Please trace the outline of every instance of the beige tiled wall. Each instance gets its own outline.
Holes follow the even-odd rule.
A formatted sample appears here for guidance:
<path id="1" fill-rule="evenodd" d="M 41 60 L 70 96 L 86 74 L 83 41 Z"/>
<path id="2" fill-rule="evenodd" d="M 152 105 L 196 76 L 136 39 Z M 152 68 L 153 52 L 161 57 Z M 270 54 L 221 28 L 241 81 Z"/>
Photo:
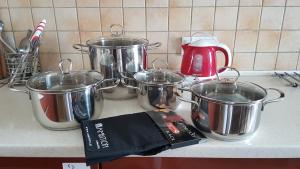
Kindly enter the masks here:
<path id="1" fill-rule="evenodd" d="M 182 36 L 189 36 L 196 32 L 202 31 L 216 35 L 220 41 L 228 45 L 234 54 L 233 65 L 241 70 L 291 70 L 300 69 L 299 57 L 300 41 L 300 0 L 0 0 L 0 18 L 5 24 L 3 36 L 13 44 L 18 44 L 20 40 L 26 33 L 26 29 L 32 29 L 42 18 L 46 18 L 48 22 L 42 41 L 41 54 L 41 63 L 43 70 L 56 69 L 57 62 L 62 58 L 72 58 L 76 69 L 90 69 L 88 54 L 83 54 L 73 49 L 71 44 L 78 43 L 84 43 L 89 39 L 97 37 L 110 35 L 108 27 L 112 24 L 123 24 L 127 35 L 147 38 L 151 42 L 162 41 L 162 48 L 150 51 L 149 57 L 150 61 L 158 57 L 168 60 L 170 69 L 178 69 L 181 61 L 180 46 Z M 222 57 L 218 55 L 220 64 L 222 64 Z"/>

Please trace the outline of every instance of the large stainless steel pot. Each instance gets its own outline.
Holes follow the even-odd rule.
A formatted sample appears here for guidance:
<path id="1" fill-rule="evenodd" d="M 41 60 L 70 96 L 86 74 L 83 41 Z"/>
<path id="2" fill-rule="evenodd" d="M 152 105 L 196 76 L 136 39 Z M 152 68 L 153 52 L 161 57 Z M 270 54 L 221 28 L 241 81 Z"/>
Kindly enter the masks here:
<path id="1" fill-rule="evenodd" d="M 218 75 L 218 80 L 202 82 L 192 85 L 190 89 L 192 101 L 188 101 L 193 103 L 191 109 L 191 114 L 192 120 L 196 127 L 203 131 L 207 136 L 222 140 L 230 141 L 246 139 L 254 134 L 258 127 L 260 122 L 261 112 L 266 104 L 279 101 L 284 97 L 284 93 L 277 89 L 272 88 L 266 89 L 256 84 L 249 82 L 242 82 L 236 81 L 239 76 L 238 72 L 238 76 L 235 80 L 229 79 L 220 79 Z M 278 92 L 280 97 L 266 101 L 267 91 L 272 90 Z M 237 70 L 232 68 L 230 69 Z"/>
<path id="2" fill-rule="evenodd" d="M 103 37 L 90 40 L 87 41 L 86 44 L 74 44 L 73 47 L 78 50 L 83 50 L 80 48 L 85 47 L 89 49 L 84 51 L 89 54 L 91 68 L 102 73 L 105 79 L 113 78 L 117 78 L 121 79 L 125 76 L 132 77 L 134 73 L 147 69 L 147 64 L 148 60 L 147 55 L 147 50 L 153 48 L 158 47 L 162 44 L 158 42 L 149 44 L 148 40 L 144 39 L 129 38 L 124 36 L 124 29 L 122 27 L 122 33 L 114 33 L 113 28 L 121 25 L 112 25 L 111 28 L 112 37 Z M 110 99 L 126 99 L 136 97 L 136 93 L 134 89 L 127 88 L 120 83 L 118 87 L 114 89 L 108 90 L 103 90 L 104 97 Z M 129 82 L 134 85 L 134 81 Z"/>
<path id="3" fill-rule="evenodd" d="M 61 72 L 46 72 L 38 74 L 32 77 L 27 81 L 26 86 L 29 90 L 24 92 L 28 93 L 30 97 L 35 117 L 39 121 L 42 126 L 52 130 L 66 130 L 78 128 L 80 126 L 80 122 L 84 120 L 95 119 L 101 115 L 103 107 L 103 101 L 102 90 L 106 88 L 112 88 L 112 86 L 103 87 L 103 77 L 99 72 L 93 71 L 70 71 L 72 68 L 71 60 L 70 63 L 69 72 L 63 71 L 62 64 L 65 60 L 60 63 Z M 15 87 L 11 89 L 16 91 Z"/>
<path id="4" fill-rule="evenodd" d="M 123 81 L 123 85 L 137 90 L 138 99 L 137 99 L 140 106 L 147 110 L 167 109 L 174 110 L 179 105 L 180 101 L 177 97 L 178 95 L 178 87 L 183 82 L 184 76 L 180 74 L 172 72 L 173 71 L 168 70 L 156 69 L 153 64 L 153 69 L 146 70 L 136 73 L 133 77 L 137 83 L 137 87 L 127 85 L 127 83 Z"/>

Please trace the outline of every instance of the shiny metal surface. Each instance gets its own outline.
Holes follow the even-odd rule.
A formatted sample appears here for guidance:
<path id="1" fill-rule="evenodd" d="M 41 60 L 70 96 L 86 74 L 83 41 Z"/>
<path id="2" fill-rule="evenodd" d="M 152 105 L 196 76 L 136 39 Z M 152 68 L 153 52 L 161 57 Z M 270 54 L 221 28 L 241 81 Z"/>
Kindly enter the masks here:
<path id="1" fill-rule="evenodd" d="M 141 44 L 142 45 L 137 45 L 129 46 L 125 48 L 117 48 L 111 47 L 105 48 L 103 47 L 89 46 L 89 55 L 92 70 L 98 71 L 103 75 L 105 79 L 112 78 L 117 78 L 122 79 L 122 74 L 126 74 L 126 76 L 131 76 L 135 73 L 145 69 L 147 64 L 147 57 L 145 45 Z M 131 89 L 124 87 L 121 83 L 117 88 L 108 90 L 103 90 L 104 94 L 104 98 L 111 99 L 127 99 L 132 98 L 137 96 L 135 92 Z"/>
<path id="2" fill-rule="evenodd" d="M 168 85 L 169 84 L 177 84 L 182 82 L 184 78 L 183 75 L 176 73 L 173 72 L 169 70 L 164 70 L 158 69 L 160 70 L 151 69 L 146 71 L 141 71 L 135 74 L 134 75 L 134 79 L 138 82 L 148 84 Z"/>
<path id="3" fill-rule="evenodd" d="M 166 70 L 158 70 L 150 69 L 152 70 L 138 72 L 133 76 L 137 83 L 138 87 L 131 86 L 125 83 L 123 85 L 129 88 L 137 89 L 138 97 L 138 102 L 140 106 L 147 110 L 167 109 L 174 110 L 179 105 L 180 101 L 177 97 L 178 95 L 178 91 L 177 89 L 179 85 L 183 81 L 184 77 L 182 75 Z"/>
<path id="4" fill-rule="evenodd" d="M 70 92 L 58 94 L 37 92 L 38 91 L 30 91 L 30 95 L 33 111 L 36 118 L 40 123 L 40 124 L 49 129 L 54 130 L 66 130 L 75 129 L 80 127 L 80 122 L 84 120 L 93 119 L 97 119 L 101 115 L 103 107 L 103 98 L 101 90 L 95 90 L 94 88 L 90 88 L 82 91 Z"/>
<path id="5" fill-rule="evenodd" d="M 174 110 L 175 110 L 178 105 L 179 105 L 180 101 L 177 97 L 178 94 L 176 85 L 155 85 L 139 84 L 140 87 L 138 91 L 138 102 L 140 106 L 147 110 L 167 109 Z"/>
<path id="6" fill-rule="evenodd" d="M 240 140 L 246 139 L 256 131 L 259 125 L 261 114 L 262 102 L 258 102 L 254 104 L 248 105 L 238 105 L 222 104 L 214 102 L 204 99 L 199 99 L 198 97 L 193 95 L 193 100 L 198 100 L 199 107 L 192 105 L 192 118 L 193 122 L 197 128 L 205 132 L 209 136 L 217 139 L 229 141 Z"/>
<path id="7" fill-rule="evenodd" d="M 83 120 L 95 119 L 101 115 L 103 107 L 103 99 L 102 90 L 107 89 L 111 89 L 117 85 L 114 79 L 103 79 L 103 76 L 99 72 L 93 71 L 72 71 L 72 63 L 70 59 L 62 60 L 59 64 L 60 72 L 47 72 L 41 73 L 32 77 L 27 81 L 26 86 L 30 91 L 23 91 L 29 94 L 36 119 L 45 127 L 52 130 L 68 130 L 78 128 Z M 65 61 L 69 61 L 69 66 L 66 70 L 63 63 L 68 63 Z M 104 85 L 103 83 L 109 83 L 108 85 Z"/>
<path id="8" fill-rule="evenodd" d="M 191 87 L 192 95 L 192 101 L 197 102 L 197 104 L 192 104 L 191 113 L 193 124 L 209 136 L 217 139 L 229 141 L 242 140 L 248 138 L 255 133 L 259 125 L 261 114 L 261 112 L 266 104 L 279 101 L 284 98 L 284 93 L 277 89 L 269 88 L 271 89 L 265 89 L 257 85 L 250 83 L 237 82 L 237 83 L 233 90 L 228 90 L 228 87 L 222 90 L 217 90 L 216 83 L 208 83 L 196 84 Z M 276 91 L 280 95 L 274 99 L 266 100 L 267 92 L 269 90 Z M 216 97 L 211 97 L 209 91 L 214 92 Z"/>
<path id="9" fill-rule="evenodd" d="M 141 45 L 142 46 L 134 46 L 126 48 L 100 48 L 92 46 L 89 47 L 89 55 L 92 69 L 94 70 L 101 71 L 105 78 L 115 77 L 115 78 L 120 76 L 119 74 L 120 72 L 133 73 L 140 71 L 145 69 L 146 67 L 145 63 L 147 62 L 145 46 Z"/>
<path id="10" fill-rule="evenodd" d="M 124 36 L 124 30 L 123 26 L 116 24 L 110 25 L 111 37 L 102 37 L 94 39 L 89 40 L 84 44 L 74 44 L 73 47 L 78 50 L 89 54 L 91 69 L 102 73 L 105 79 L 110 78 L 117 78 L 123 81 L 123 73 L 126 76 L 131 76 L 135 73 L 146 69 L 148 60 L 146 51 L 149 49 L 153 49 L 158 47 L 162 44 L 158 42 L 149 44 L 148 40 L 142 39 L 131 38 Z M 136 93 L 133 90 L 126 87 L 120 83 L 118 87 L 114 89 L 106 91 L 104 89 L 104 97 L 108 99 L 127 99 L 131 98 L 136 97 Z M 122 30 L 119 31 L 114 31 L 114 28 L 118 28 Z M 87 50 L 82 48 L 89 48 Z"/>
<path id="11" fill-rule="evenodd" d="M 126 84 L 132 86 L 137 86 L 137 83 L 135 79 L 133 79 L 131 74 L 127 73 L 122 73 L 121 77 L 119 78 L 123 81 L 122 82 L 121 84 L 120 82 L 116 88 L 107 89 L 103 90 L 102 89 L 104 98 L 113 100 L 118 99 L 118 100 L 123 99 L 128 99 L 135 98 L 137 95 L 137 90 L 134 88 L 125 87 L 127 86 L 123 84 Z M 108 81 L 101 84 L 104 86 L 111 86 L 113 82 L 112 81 Z M 126 78 L 128 77 L 132 77 L 130 78 Z M 124 77 L 125 75 L 126 77 Z"/>

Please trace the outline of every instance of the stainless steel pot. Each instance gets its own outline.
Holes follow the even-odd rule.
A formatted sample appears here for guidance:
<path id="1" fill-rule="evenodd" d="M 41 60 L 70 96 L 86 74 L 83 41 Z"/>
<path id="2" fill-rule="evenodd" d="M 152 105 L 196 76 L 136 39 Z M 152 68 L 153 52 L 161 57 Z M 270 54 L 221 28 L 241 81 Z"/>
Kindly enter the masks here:
<path id="1" fill-rule="evenodd" d="M 208 81 L 199 83 L 192 85 L 189 91 L 192 93 L 192 100 L 188 102 L 192 102 L 191 113 L 192 120 L 196 127 L 203 131 L 207 136 L 221 140 L 232 141 L 245 139 L 254 134 L 258 127 L 260 122 L 261 112 L 266 104 L 279 101 L 284 98 L 284 93 L 277 89 L 270 88 L 266 89 L 256 84 L 249 82 L 238 82 L 239 72 L 238 75 L 234 80 L 230 79 L 220 79 L 218 75 L 218 80 Z M 266 101 L 267 91 L 272 90 L 278 92 L 280 97 Z M 230 69 L 237 70 L 232 68 Z"/>
<path id="2" fill-rule="evenodd" d="M 71 60 L 68 59 L 70 66 L 68 72 L 63 71 L 62 63 L 66 60 L 62 61 L 59 65 L 61 72 L 47 72 L 38 74 L 32 77 L 27 81 L 26 86 L 29 90 L 24 92 L 28 93 L 30 97 L 35 117 L 39 121 L 42 126 L 52 130 L 66 130 L 78 128 L 81 121 L 98 118 L 101 115 L 103 107 L 103 102 L 102 89 L 115 87 L 113 86 L 102 87 L 104 82 L 103 77 L 99 72 L 93 71 L 71 71 L 72 67 Z M 14 87 L 11 89 L 17 91 Z"/>
<path id="3" fill-rule="evenodd" d="M 147 69 L 147 64 L 148 60 L 147 55 L 147 50 L 153 48 L 159 47 L 162 44 L 158 42 L 149 44 L 148 40 L 144 39 L 138 39 L 126 37 L 124 35 L 124 30 L 122 26 L 118 25 L 112 25 L 111 28 L 112 37 L 103 37 L 95 39 L 89 40 L 84 44 L 74 44 L 73 47 L 78 50 L 82 51 L 82 47 L 88 48 L 88 50 L 83 50 L 89 54 L 90 62 L 92 70 L 98 71 L 102 73 L 105 79 L 113 78 L 117 78 L 121 79 L 125 76 L 132 77 L 134 73 Z M 136 92 L 123 86 L 121 83 L 117 88 L 106 91 L 107 90 L 103 90 L 104 97 L 110 99 L 126 99 L 136 97 Z M 120 26 L 122 29 L 122 33 L 114 33 L 112 29 L 116 26 Z"/>
<path id="4" fill-rule="evenodd" d="M 137 87 L 131 86 L 127 84 L 123 81 L 123 85 L 129 88 L 137 89 L 138 101 L 140 106 L 147 110 L 167 109 L 174 110 L 178 106 L 180 102 L 177 98 L 178 94 L 177 89 L 183 80 L 184 79 L 183 75 L 173 72 L 169 70 L 156 69 L 153 63 L 153 69 L 146 70 L 136 73 L 133 77 L 137 83 Z"/>

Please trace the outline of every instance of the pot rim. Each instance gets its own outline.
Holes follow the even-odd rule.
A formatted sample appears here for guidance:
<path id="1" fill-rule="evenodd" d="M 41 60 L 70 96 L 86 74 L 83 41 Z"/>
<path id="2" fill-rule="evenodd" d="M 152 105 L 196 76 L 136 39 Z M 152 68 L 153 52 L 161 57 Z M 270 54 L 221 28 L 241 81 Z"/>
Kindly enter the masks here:
<path id="1" fill-rule="evenodd" d="M 185 76 L 177 72 L 173 72 L 168 70 L 164 70 L 148 69 L 150 70 L 145 70 L 138 72 L 133 75 L 133 78 L 136 82 L 141 83 L 146 85 L 157 86 L 172 86 L 180 84 L 185 80 Z M 155 71 L 166 71 L 164 72 L 175 74 L 181 77 L 181 80 L 171 83 L 160 83 L 150 82 L 139 80 L 138 80 L 136 76 L 138 75 L 136 74 L 143 73 L 148 73 L 146 72 L 152 73 L 150 72 L 154 70 Z"/>
<path id="2" fill-rule="evenodd" d="M 199 84 L 200 83 L 195 83 L 197 84 L 192 85 L 190 90 L 192 94 L 196 96 L 209 101 L 212 102 L 220 104 L 238 105 L 249 105 L 256 104 L 260 102 L 261 102 L 262 104 L 265 99 L 267 95 L 267 90 L 263 87 L 255 83 L 251 82 L 246 82 L 248 81 L 243 82 L 239 81 L 239 83 L 249 84 L 249 83 L 257 87 L 263 91 L 264 93 L 264 97 L 260 99 L 256 100 L 252 100 L 247 102 L 240 102 L 226 101 L 215 99 L 199 94 L 192 90 L 192 86 Z"/>
<path id="3" fill-rule="evenodd" d="M 137 46 L 147 46 L 149 43 L 150 42 L 146 39 L 141 38 L 141 39 L 136 38 L 122 37 L 99 37 L 101 38 L 94 39 L 90 39 L 86 41 L 87 46 L 90 46 L 98 48 L 110 48 L 114 49 L 119 48 L 131 48 Z M 102 40 L 110 40 L 112 39 L 121 39 L 119 40 L 125 39 L 131 41 L 135 40 L 143 42 L 139 44 L 130 45 L 120 46 L 107 46 L 94 44 Z"/>
<path id="4" fill-rule="evenodd" d="M 174 86 L 178 85 L 182 83 L 182 81 L 178 82 L 170 83 L 163 83 L 165 84 L 161 83 L 151 83 L 147 82 L 139 81 L 136 80 L 136 82 L 144 84 L 148 86 Z"/>
<path id="5" fill-rule="evenodd" d="M 73 88 L 71 89 L 55 90 L 41 89 L 37 89 L 33 87 L 32 87 L 28 84 L 29 80 L 26 81 L 26 88 L 30 90 L 31 91 L 42 93 L 55 94 L 71 93 L 76 92 L 85 91 L 85 90 L 93 88 L 98 86 L 102 84 L 103 78 L 101 74 L 98 74 L 102 77 L 101 80 L 96 80 L 94 83 L 80 87 Z M 48 74 L 55 73 L 59 73 L 57 72 L 52 71 L 49 71 L 38 74 L 37 76 L 44 76 Z M 100 72 L 94 71 L 72 71 L 73 73 L 80 72 L 93 72 L 98 73 Z M 34 78 L 35 76 L 31 77 Z"/>
<path id="6" fill-rule="evenodd" d="M 37 93 L 52 94 L 58 94 L 71 93 L 84 91 L 88 89 L 90 89 L 94 87 L 99 85 L 100 83 L 98 85 L 92 84 L 93 85 L 89 85 L 82 87 L 73 89 L 57 90 L 43 90 L 37 89 L 30 87 L 26 84 L 26 86 L 30 91 L 39 92 Z"/>

